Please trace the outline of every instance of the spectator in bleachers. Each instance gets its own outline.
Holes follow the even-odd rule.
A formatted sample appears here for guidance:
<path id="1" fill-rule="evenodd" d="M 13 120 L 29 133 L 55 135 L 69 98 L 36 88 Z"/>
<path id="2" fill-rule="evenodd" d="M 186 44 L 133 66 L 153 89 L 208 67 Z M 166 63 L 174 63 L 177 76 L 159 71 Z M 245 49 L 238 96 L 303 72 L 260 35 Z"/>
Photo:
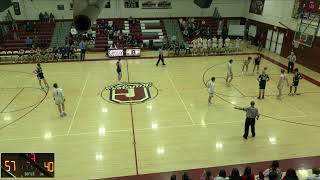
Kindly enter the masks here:
<path id="1" fill-rule="evenodd" d="M 54 24 L 55 20 L 55 16 L 51 13 L 50 12 L 49 18 L 49 22 L 53 22 Z"/>
<path id="2" fill-rule="evenodd" d="M 129 18 L 128 16 L 128 20 L 129 24 L 133 24 L 134 19 L 133 18 L 131 15 Z"/>
<path id="3" fill-rule="evenodd" d="M 208 171 L 204 170 L 202 175 L 200 179 L 201 180 L 214 180 L 214 176 L 213 178 L 211 171 L 207 170 Z"/>
<path id="4" fill-rule="evenodd" d="M 30 22 L 27 22 L 25 26 L 25 31 L 29 32 L 33 32 L 34 31 L 33 26 Z"/>
<path id="5" fill-rule="evenodd" d="M 203 28 L 205 26 L 206 22 L 205 20 L 202 20 L 201 25 Z"/>
<path id="6" fill-rule="evenodd" d="M 212 37 L 212 33 L 209 27 L 207 27 L 207 28 L 204 34 L 206 35 L 204 36 L 208 39 L 211 39 Z"/>
<path id="7" fill-rule="evenodd" d="M 312 175 L 308 177 L 307 176 L 307 180 L 320 180 L 320 169 L 318 168 L 313 168 L 312 171 Z M 286 180 L 288 180 L 287 178 Z"/>
<path id="8" fill-rule="evenodd" d="M 44 15 L 41 11 L 39 14 L 39 19 L 41 23 L 44 22 Z"/>
<path id="9" fill-rule="evenodd" d="M 182 178 L 182 180 L 191 180 L 191 179 L 187 173 L 185 173 L 187 172 L 183 173 Z"/>
<path id="10" fill-rule="evenodd" d="M 238 169 L 237 168 L 233 168 L 230 177 L 229 175 L 229 180 L 241 180 L 240 174 Z"/>
<path id="11" fill-rule="evenodd" d="M 219 172 L 218 176 L 214 178 L 216 179 L 214 180 L 229 180 L 229 176 L 228 178 L 226 172 L 224 169 L 221 169 Z"/>
<path id="12" fill-rule="evenodd" d="M 251 171 L 251 168 L 250 167 L 246 167 L 243 174 L 241 178 L 243 180 L 255 180 L 254 176 Z"/>
<path id="13" fill-rule="evenodd" d="M 45 22 L 49 22 L 49 15 L 46 11 L 43 16 Z"/>
<path id="14" fill-rule="evenodd" d="M 172 176 L 171 174 L 170 180 L 176 180 L 176 175 L 174 173 Z"/>
<path id="15" fill-rule="evenodd" d="M 70 32 L 73 38 L 75 38 L 76 37 L 78 33 L 75 27 L 73 25 L 70 30 Z"/>
<path id="16" fill-rule="evenodd" d="M 298 176 L 296 175 L 296 171 L 293 169 L 291 168 L 287 170 L 286 174 L 283 178 L 283 180 L 299 180 Z"/>
<path id="17" fill-rule="evenodd" d="M 279 162 L 277 161 L 273 161 L 270 168 L 266 169 L 263 173 L 263 174 L 265 178 L 265 180 L 281 180 L 282 178 L 282 172 L 280 168 L 279 167 Z"/>
<path id="18" fill-rule="evenodd" d="M 28 35 L 26 39 L 26 44 L 27 48 L 32 48 L 33 42 L 32 41 L 32 37 L 31 39 Z"/>

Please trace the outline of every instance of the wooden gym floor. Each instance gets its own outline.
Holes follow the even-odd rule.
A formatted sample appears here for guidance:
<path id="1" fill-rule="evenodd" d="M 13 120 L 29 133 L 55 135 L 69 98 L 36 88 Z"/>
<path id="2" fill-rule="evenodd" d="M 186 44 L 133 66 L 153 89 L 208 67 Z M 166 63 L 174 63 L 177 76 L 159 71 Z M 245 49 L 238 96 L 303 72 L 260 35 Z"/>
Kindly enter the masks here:
<path id="1" fill-rule="evenodd" d="M 124 82 L 135 82 L 152 83 L 154 88 L 150 88 L 151 100 L 141 104 L 123 105 L 107 102 L 100 95 L 105 87 L 117 82 L 115 61 L 95 61 L 41 64 L 50 86 L 56 81 L 63 89 L 66 97 L 66 107 L 67 117 L 60 118 L 52 98 L 51 90 L 48 94 L 40 90 L 36 77 L 32 73 L 36 64 L 10 65 L 0 65 L 0 152 L 55 152 L 55 178 L 60 179 L 81 179 L 102 178 L 197 168 L 228 165 L 244 163 L 320 155 L 318 145 L 320 122 L 320 87 L 313 83 L 319 83 L 319 74 L 302 67 L 302 73 L 311 77 L 313 81 L 302 80 L 299 87 L 300 95 L 292 97 L 287 96 L 289 88 L 285 86 L 283 100 L 279 101 L 275 96 L 277 92 L 276 87 L 281 67 L 264 59 L 260 68 L 267 66 L 271 80 L 267 83 L 266 100 L 256 100 L 258 87 L 256 74 L 241 75 L 242 60 L 249 55 L 172 58 L 166 59 L 167 66 L 155 67 L 155 59 L 133 60 L 122 60 Z M 256 125 L 257 137 L 246 140 L 242 139 L 245 113 L 234 109 L 232 103 L 241 106 L 248 106 L 251 100 L 255 100 L 258 108 L 263 115 Z M 217 77 L 216 84 L 217 96 L 214 97 L 214 105 L 209 107 L 207 103 L 207 91 L 203 81 L 207 81 L 212 76 Z M 224 82 L 227 66 L 226 62 L 231 58 L 235 60 L 233 67 L 235 76 L 231 87 L 226 87 Z M 281 61 L 275 56 L 271 58 Z M 289 75 L 290 82 L 293 75 Z"/>

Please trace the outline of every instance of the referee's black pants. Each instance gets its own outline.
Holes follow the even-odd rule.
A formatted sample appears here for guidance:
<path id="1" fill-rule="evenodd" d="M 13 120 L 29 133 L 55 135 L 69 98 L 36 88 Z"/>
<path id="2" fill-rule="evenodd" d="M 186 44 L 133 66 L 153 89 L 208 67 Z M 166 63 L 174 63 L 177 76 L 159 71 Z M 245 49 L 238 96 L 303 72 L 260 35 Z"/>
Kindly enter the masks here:
<path id="1" fill-rule="evenodd" d="M 85 55 L 86 51 L 85 49 L 81 49 L 80 54 L 80 60 L 84 60 L 85 59 Z"/>
<path id="2" fill-rule="evenodd" d="M 291 72 L 292 74 L 294 67 L 294 62 L 290 62 L 289 60 L 288 65 L 288 70 L 287 70 L 289 74 Z"/>
<path id="3" fill-rule="evenodd" d="M 165 65 L 164 60 L 164 59 L 163 55 L 159 55 L 159 58 L 156 64 L 158 67 L 158 65 L 161 59 L 162 64 Z"/>
<path id="4" fill-rule="evenodd" d="M 250 125 L 251 127 L 251 131 L 253 138 L 255 135 L 255 118 L 246 118 L 245 123 L 245 128 L 244 137 L 247 138 L 248 136 L 249 130 Z"/>

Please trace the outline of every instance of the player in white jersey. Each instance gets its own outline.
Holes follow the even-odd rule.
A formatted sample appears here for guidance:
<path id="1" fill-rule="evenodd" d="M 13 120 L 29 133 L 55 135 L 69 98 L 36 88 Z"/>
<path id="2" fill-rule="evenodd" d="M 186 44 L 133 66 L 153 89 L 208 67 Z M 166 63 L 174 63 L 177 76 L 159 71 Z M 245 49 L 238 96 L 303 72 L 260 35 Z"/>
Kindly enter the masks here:
<path id="1" fill-rule="evenodd" d="M 231 43 L 230 44 L 231 41 L 229 37 L 228 36 L 225 40 L 225 51 L 228 52 L 230 51 Z"/>
<path id="2" fill-rule="evenodd" d="M 233 60 L 231 60 L 233 59 L 229 60 L 227 67 L 227 73 L 226 82 L 226 86 L 230 86 L 230 84 L 233 78 L 233 74 L 232 67 Z"/>
<path id="3" fill-rule="evenodd" d="M 285 82 L 288 87 L 289 85 L 289 83 L 287 77 L 285 73 L 285 70 L 283 69 L 281 69 L 281 73 L 280 78 L 278 83 L 277 88 L 279 92 L 278 97 L 277 95 L 277 99 L 281 100 L 283 86 L 285 85 Z"/>
<path id="4" fill-rule="evenodd" d="M 223 47 L 223 40 L 221 36 L 218 41 L 218 47 L 219 51 L 222 51 Z"/>
<path id="5" fill-rule="evenodd" d="M 207 39 L 205 37 L 203 40 L 202 47 L 202 51 L 203 55 L 207 55 L 208 46 L 207 42 L 208 43 Z"/>
<path id="6" fill-rule="evenodd" d="M 218 41 L 216 37 L 214 36 L 212 39 L 212 47 L 213 51 L 217 51 L 218 45 Z"/>
<path id="7" fill-rule="evenodd" d="M 208 40 L 208 53 L 209 55 L 212 49 L 212 42 L 210 38 Z"/>
<path id="8" fill-rule="evenodd" d="M 212 101 L 211 101 L 214 95 L 214 87 L 215 77 L 212 77 L 207 84 L 208 92 L 209 96 L 208 101 L 208 105 L 211 105 L 212 103 Z"/>
<path id="9" fill-rule="evenodd" d="M 53 98 L 55 102 L 55 103 L 58 107 L 59 113 L 60 113 L 60 117 L 66 116 L 65 109 L 65 104 L 64 106 L 65 99 L 63 91 L 61 88 L 59 88 L 57 83 L 54 83 L 53 85 L 53 89 L 54 88 L 52 92 L 53 92 Z"/>
<path id="10" fill-rule="evenodd" d="M 239 52 L 240 50 L 240 45 L 241 41 L 239 37 L 237 37 L 237 39 L 235 41 L 235 48 L 236 52 Z"/>
<path id="11" fill-rule="evenodd" d="M 193 39 L 191 42 L 192 46 L 192 54 L 193 56 L 196 55 L 197 49 L 197 39 Z"/>

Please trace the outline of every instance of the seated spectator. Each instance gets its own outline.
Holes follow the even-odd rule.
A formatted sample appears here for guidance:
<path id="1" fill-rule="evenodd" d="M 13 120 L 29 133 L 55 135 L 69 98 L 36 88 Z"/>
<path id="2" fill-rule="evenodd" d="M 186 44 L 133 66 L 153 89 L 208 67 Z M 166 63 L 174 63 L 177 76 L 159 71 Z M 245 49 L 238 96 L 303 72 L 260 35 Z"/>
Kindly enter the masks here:
<path id="1" fill-rule="evenodd" d="M 171 174 L 170 180 L 176 180 L 176 175 L 174 173 L 172 176 Z"/>
<path id="2" fill-rule="evenodd" d="M 296 174 L 296 171 L 293 169 L 291 168 L 287 170 L 286 174 L 283 179 L 284 180 L 299 180 L 299 179 Z"/>
<path id="3" fill-rule="evenodd" d="M 41 12 L 40 11 L 39 18 L 39 19 L 41 23 L 44 22 L 44 14 Z"/>
<path id="4" fill-rule="evenodd" d="M 224 169 L 221 169 L 219 172 L 218 176 L 214 178 L 216 179 L 214 180 L 229 180 L 229 176 L 228 178 L 226 172 Z"/>
<path id="5" fill-rule="evenodd" d="M 206 170 L 208 171 L 204 170 L 202 175 L 200 179 L 201 180 L 214 180 L 214 177 L 212 175 L 211 171 Z"/>
<path id="6" fill-rule="evenodd" d="M 32 43 L 33 45 L 32 39 L 32 37 L 31 39 L 28 35 L 26 39 L 26 44 L 27 48 L 32 48 Z"/>
<path id="7" fill-rule="evenodd" d="M 270 168 L 266 169 L 263 173 L 263 174 L 265 178 L 265 180 L 281 180 L 282 178 L 282 172 L 280 168 L 279 167 L 279 162 L 277 161 L 273 161 Z"/>
<path id="8" fill-rule="evenodd" d="M 181 18 L 179 18 L 179 24 L 181 27 L 183 23 L 183 19 Z"/>
<path id="9" fill-rule="evenodd" d="M 51 13 L 50 12 L 49 18 L 49 22 L 53 22 L 54 23 L 55 22 L 55 18 L 53 14 Z"/>
<path id="10" fill-rule="evenodd" d="M 229 180 L 241 180 L 240 174 L 238 169 L 237 168 L 233 168 L 230 177 L 229 175 Z"/>
<path id="11" fill-rule="evenodd" d="M 133 17 L 131 15 L 128 19 L 129 24 L 133 24 Z"/>
<path id="12" fill-rule="evenodd" d="M 205 20 L 202 20 L 201 25 L 204 27 L 206 23 Z"/>
<path id="13" fill-rule="evenodd" d="M 187 29 L 184 29 L 183 33 L 184 37 L 189 37 L 189 33 Z"/>
<path id="14" fill-rule="evenodd" d="M 243 180 L 255 180 L 255 178 L 251 171 L 251 168 L 250 167 L 246 167 L 244 171 L 243 176 L 240 178 Z"/>
<path id="15" fill-rule="evenodd" d="M 307 180 L 320 180 L 320 169 L 318 168 L 313 168 L 312 171 L 312 175 L 308 177 L 307 176 Z"/>
<path id="16" fill-rule="evenodd" d="M 45 22 L 49 22 L 49 16 L 47 12 L 45 12 L 43 16 L 44 18 L 44 20 Z"/>
<path id="17" fill-rule="evenodd" d="M 182 179 L 183 180 L 191 180 L 191 179 L 186 172 L 184 174 L 183 172 Z"/>
<path id="18" fill-rule="evenodd" d="M 25 27 L 25 30 L 28 32 L 33 32 L 34 31 L 33 28 L 32 24 L 29 22 L 28 21 Z"/>
<path id="19" fill-rule="evenodd" d="M 78 33 L 75 27 L 73 25 L 70 30 L 70 32 L 72 36 L 72 37 L 76 37 L 76 36 Z"/>

